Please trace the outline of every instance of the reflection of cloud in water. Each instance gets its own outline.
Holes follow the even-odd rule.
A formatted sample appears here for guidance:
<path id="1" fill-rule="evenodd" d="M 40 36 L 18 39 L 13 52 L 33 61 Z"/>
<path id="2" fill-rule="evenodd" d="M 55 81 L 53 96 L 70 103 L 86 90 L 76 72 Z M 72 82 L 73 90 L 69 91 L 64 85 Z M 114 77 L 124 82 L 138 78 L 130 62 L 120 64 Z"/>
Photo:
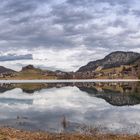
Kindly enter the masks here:
<path id="1" fill-rule="evenodd" d="M 92 97 L 85 92 L 80 91 L 77 87 L 64 87 L 62 88 L 56 88 L 44 89 L 40 91 L 33 93 L 35 94 L 30 95 L 23 93 L 21 89 L 15 89 L 8 91 L 3 94 L 0 94 L 0 120 L 1 124 L 11 124 L 12 126 L 29 129 L 30 128 L 47 130 L 52 131 L 62 129 L 61 122 L 63 115 L 65 115 L 67 120 L 74 123 L 84 124 L 91 125 L 95 126 L 102 125 L 102 127 L 107 127 L 111 131 L 127 131 L 131 130 L 132 133 L 136 132 L 140 132 L 139 128 L 140 126 L 140 105 L 120 107 L 116 107 L 109 104 L 104 100 L 96 97 Z M 21 125 L 18 125 L 16 118 L 18 116 L 26 116 L 29 120 L 21 120 L 25 122 Z"/>

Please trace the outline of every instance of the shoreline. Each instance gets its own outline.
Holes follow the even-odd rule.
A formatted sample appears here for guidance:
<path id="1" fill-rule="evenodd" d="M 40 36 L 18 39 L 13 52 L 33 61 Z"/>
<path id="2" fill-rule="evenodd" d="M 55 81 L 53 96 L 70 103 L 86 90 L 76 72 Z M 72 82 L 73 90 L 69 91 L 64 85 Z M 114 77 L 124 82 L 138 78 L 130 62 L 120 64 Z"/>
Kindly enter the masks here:
<path id="1" fill-rule="evenodd" d="M 122 134 L 105 134 L 95 133 L 88 135 L 90 134 L 73 133 L 52 133 L 37 131 L 30 131 L 20 130 L 12 128 L 8 128 L 4 127 L 5 128 L 0 128 L 0 140 L 20 140 L 18 139 L 27 140 L 97 140 L 101 139 L 106 140 L 130 140 L 135 139 L 133 140 L 138 140 L 140 139 L 140 135 L 136 135 Z"/>
<path id="2" fill-rule="evenodd" d="M 102 82 L 100 83 L 109 82 L 140 82 L 140 79 L 70 79 L 56 80 L 42 80 L 44 79 L 40 80 L 37 79 L 33 80 L 13 80 L 9 79 L 11 80 L 0 80 L 1 85 L 3 83 L 81 83 L 88 82 L 86 83 L 95 82 Z"/>

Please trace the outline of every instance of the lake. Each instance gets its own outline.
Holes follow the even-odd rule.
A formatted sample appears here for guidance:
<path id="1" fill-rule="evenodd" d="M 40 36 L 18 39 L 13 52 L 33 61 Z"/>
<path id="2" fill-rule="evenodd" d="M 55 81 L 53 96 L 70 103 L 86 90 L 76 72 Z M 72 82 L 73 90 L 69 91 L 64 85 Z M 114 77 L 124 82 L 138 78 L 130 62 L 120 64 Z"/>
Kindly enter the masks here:
<path id="1" fill-rule="evenodd" d="M 0 84 L 0 125 L 1 127 L 5 126 L 28 130 L 39 130 L 51 132 L 88 132 L 91 130 L 96 130 L 100 131 L 104 133 L 108 132 L 115 133 L 129 133 L 133 134 L 140 133 L 140 82 L 105 82 L 101 83 L 91 82 L 90 83 L 86 82 L 74 82 L 68 83 L 14 83 L 13 84 L 3 83 Z"/>

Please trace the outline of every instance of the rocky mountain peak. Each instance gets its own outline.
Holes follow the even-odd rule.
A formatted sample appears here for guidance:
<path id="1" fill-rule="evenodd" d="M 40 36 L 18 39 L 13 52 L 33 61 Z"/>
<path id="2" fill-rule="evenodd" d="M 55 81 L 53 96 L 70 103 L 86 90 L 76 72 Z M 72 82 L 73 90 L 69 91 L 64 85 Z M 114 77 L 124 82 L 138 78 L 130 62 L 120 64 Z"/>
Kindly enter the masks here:
<path id="1" fill-rule="evenodd" d="M 14 70 L 6 68 L 2 66 L 0 66 L 0 74 L 5 73 L 11 73 L 16 72 Z"/>
<path id="2" fill-rule="evenodd" d="M 131 52 L 115 51 L 117 52 L 113 52 L 108 55 L 102 59 L 94 61 L 89 62 L 88 64 L 80 68 L 77 72 L 89 71 L 93 71 L 99 67 L 100 66 L 104 68 L 108 68 L 117 67 L 123 65 L 129 64 L 134 61 L 140 57 L 140 54 L 139 53 Z"/>

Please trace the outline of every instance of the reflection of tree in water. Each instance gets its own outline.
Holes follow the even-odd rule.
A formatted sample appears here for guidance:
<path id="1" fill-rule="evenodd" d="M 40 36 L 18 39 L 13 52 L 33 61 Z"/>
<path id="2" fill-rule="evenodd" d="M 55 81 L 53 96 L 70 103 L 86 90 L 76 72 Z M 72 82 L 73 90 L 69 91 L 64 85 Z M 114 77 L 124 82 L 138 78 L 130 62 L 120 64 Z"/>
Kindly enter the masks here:
<path id="1" fill-rule="evenodd" d="M 9 90 L 11 90 L 15 88 L 13 87 L 9 84 L 0 84 L 0 93 L 3 93 Z"/>
<path id="2" fill-rule="evenodd" d="M 26 83 L 22 84 L 16 83 L 18 84 L 1 84 L 0 87 L 0 93 L 3 93 L 7 91 L 15 88 L 19 88 L 23 90 L 22 91 L 29 94 L 33 94 L 34 92 L 39 91 L 43 89 L 54 88 L 52 87 L 60 88 L 65 86 L 69 86 L 69 83 Z"/>

